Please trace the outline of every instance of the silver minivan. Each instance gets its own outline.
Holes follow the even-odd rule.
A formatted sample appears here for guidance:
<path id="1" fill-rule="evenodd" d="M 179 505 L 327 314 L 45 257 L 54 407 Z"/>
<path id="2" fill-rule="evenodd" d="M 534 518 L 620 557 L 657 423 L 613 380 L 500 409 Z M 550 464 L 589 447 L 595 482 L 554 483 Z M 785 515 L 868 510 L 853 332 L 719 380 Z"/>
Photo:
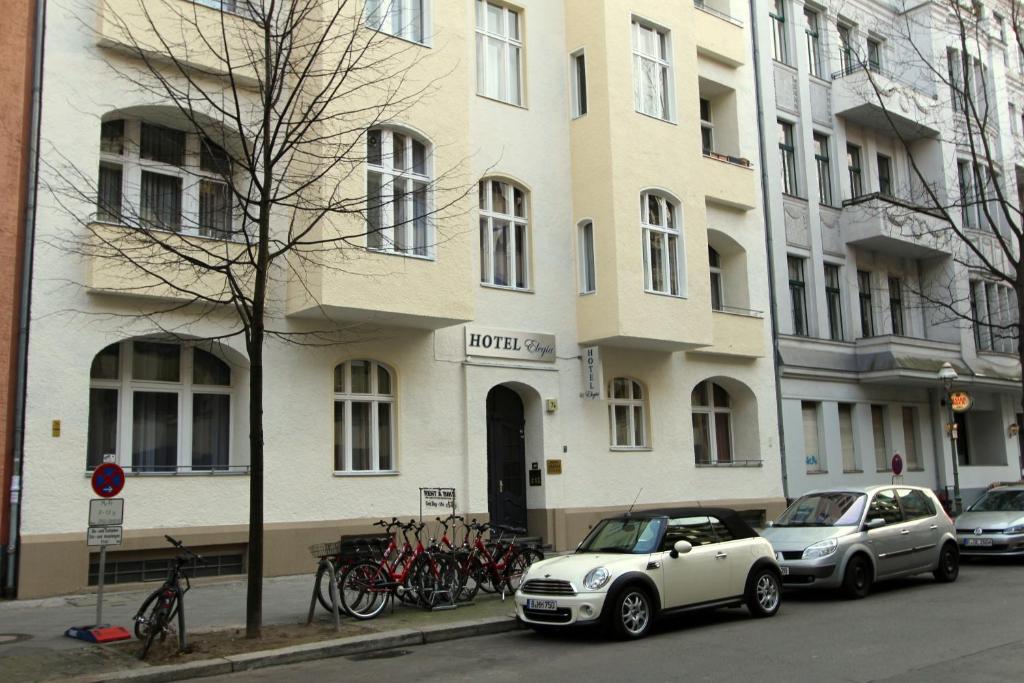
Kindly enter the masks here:
<path id="1" fill-rule="evenodd" d="M 931 490 L 921 487 L 905 485 L 881 485 L 877 486 L 839 488 L 810 492 L 796 500 L 762 535 L 771 542 L 781 569 L 785 587 L 840 588 L 850 598 L 864 598 L 875 581 L 930 572 L 941 582 L 955 582 L 959 572 L 959 554 L 954 526 Z"/>

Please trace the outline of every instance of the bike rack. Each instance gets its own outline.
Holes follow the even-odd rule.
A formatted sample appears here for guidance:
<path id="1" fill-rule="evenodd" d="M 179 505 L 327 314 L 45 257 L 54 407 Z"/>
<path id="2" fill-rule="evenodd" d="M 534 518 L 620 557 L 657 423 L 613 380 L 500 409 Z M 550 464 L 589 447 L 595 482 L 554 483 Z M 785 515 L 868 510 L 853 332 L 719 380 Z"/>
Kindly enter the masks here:
<path id="1" fill-rule="evenodd" d="M 317 601 L 316 576 L 320 574 L 320 569 L 325 569 L 329 578 L 329 591 L 331 602 L 335 628 L 335 632 L 340 632 L 341 628 L 338 590 L 335 578 L 335 569 L 333 564 L 329 558 L 323 557 L 320 561 L 317 573 L 314 575 L 314 579 L 311 600 L 306 625 L 311 625 L 313 622 Z"/>

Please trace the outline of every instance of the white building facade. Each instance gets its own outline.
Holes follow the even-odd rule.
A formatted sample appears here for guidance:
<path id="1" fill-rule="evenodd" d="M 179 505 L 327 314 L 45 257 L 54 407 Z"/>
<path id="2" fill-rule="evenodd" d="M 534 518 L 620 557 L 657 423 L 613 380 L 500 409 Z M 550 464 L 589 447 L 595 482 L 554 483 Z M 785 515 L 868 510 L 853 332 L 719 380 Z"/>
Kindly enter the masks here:
<path id="1" fill-rule="evenodd" d="M 460 514 L 521 525 L 557 549 L 572 548 L 595 520 L 629 505 L 726 504 L 769 518 L 782 509 L 783 499 L 756 126 L 750 29 L 746 2 L 667 3 L 645 0 L 411 1 L 412 21 L 377 13 L 381 31 L 421 57 L 425 78 L 443 75 L 443 85 L 396 120 L 367 132 L 366 187 L 372 192 L 403 182 L 416 189 L 446 168 L 470 190 L 436 225 L 399 234 L 386 210 L 346 255 L 345 266 L 274 282 L 272 323 L 287 331 L 344 330 L 343 344 L 299 345 L 269 341 L 265 353 L 265 568 L 270 576 L 311 570 L 306 545 L 369 530 L 376 519 L 419 515 L 421 487 L 452 487 Z M 96 557 L 85 544 L 91 468 L 109 455 L 126 469 L 124 543 L 108 557 L 108 580 L 123 583 L 152 579 L 166 560 L 165 532 L 215 558 L 213 574 L 242 572 L 248 519 L 248 373 L 244 346 L 237 336 L 209 342 L 234 326 L 229 309 L 192 317 L 188 308 L 162 313 L 159 327 L 147 313 L 181 304 L 165 287 L 134 281 L 124 268 L 62 250 L 61 238 L 88 225 L 114 240 L 124 233 L 117 216 L 130 203 L 210 245 L 227 229 L 212 199 L 218 191 L 204 142 L 161 102 L 142 95 L 120 74 L 144 67 L 120 50 L 117 25 L 86 0 L 50 9 L 42 138 L 47 161 L 83 169 L 98 189 L 95 205 L 42 198 L 36 251 L 18 595 L 30 597 L 82 590 L 95 581 Z M 212 21 L 219 3 L 176 2 Z M 103 5 L 130 17 L 137 0 L 113 0 Z M 413 171 L 392 161 L 400 149 L 411 155 Z M 167 336 L 178 321 L 181 339 Z"/>
<path id="2" fill-rule="evenodd" d="M 890 482 L 892 457 L 899 452 L 905 465 L 902 481 L 931 487 L 951 499 L 954 480 L 945 391 L 936 373 L 948 361 L 960 375 L 953 388 L 971 393 L 973 407 L 956 417 L 959 475 L 965 505 L 993 482 L 1021 479 L 1020 378 L 1016 338 L 950 315 L 944 301 L 996 326 L 1014 322 L 1016 303 L 1007 287 L 987 281 L 974 266 L 964 245 L 949 237 L 940 216 L 904 211 L 906 203 L 931 205 L 910 163 L 916 163 L 941 204 L 955 205 L 971 191 L 970 154 L 965 142 L 963 116 L 954 111 L 946 68 L 960 64 L 960 38 L 946 2 L 903 3 L 868 0 L 817 3 L 800 0 L 771 0 L 756 19 L 775 312 L 777 320 L 787 496 L 795 497 L 812 488 Z M 1017 53 L 1007 10 L 987 1 L 980 11 L 981 38 L 972 48 L 971 62 L 983 70 L 992 120 L 988 128 L 1002 184 L 1016 201 L 1020 143 L 1021 82 L 1024 65 Z M 987 249 L 995 243 L 974 209 L 949 208 L 964 230 Z"/>

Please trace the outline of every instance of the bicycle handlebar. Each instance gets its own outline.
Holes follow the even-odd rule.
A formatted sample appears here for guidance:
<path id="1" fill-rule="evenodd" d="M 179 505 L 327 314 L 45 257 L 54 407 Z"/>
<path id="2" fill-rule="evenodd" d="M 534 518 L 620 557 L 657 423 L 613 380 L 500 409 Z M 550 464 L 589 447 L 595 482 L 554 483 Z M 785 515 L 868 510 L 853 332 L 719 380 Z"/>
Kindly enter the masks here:
<path id="1" fill-rule="evenodd" d="M 172 545 L 179 550 L 181 550 L 186 557 L 192 559 L 201 564 L 205 564 L 205 560 L 202 556 L 186 547 L 183 542 L 165 534 L 165 539 Z"/>

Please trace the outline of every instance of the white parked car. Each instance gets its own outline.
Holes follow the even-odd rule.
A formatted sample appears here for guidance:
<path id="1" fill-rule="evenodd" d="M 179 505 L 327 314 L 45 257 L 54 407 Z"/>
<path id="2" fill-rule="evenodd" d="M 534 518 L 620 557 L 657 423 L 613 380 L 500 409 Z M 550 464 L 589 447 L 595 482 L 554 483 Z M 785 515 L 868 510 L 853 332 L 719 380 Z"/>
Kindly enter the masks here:
<path id="1" fill-rule="evenodd" d="M 644 637 L 657 617 L 687 610 L 746 605 L 754 617 L 770 617 L 778 611 L 781 598 L 781 574 L 771 545 L 761 537 L 732 510 L 721 508 L 683 508 L 636 512 L 602 520 L 595 526 L 574 553 L 537 562 L 530 566 L 515 597 L 518 616 L 526 624 L 541 631 L 581 624 L 601 624 L 613 635 L 626 639 Z"/>

